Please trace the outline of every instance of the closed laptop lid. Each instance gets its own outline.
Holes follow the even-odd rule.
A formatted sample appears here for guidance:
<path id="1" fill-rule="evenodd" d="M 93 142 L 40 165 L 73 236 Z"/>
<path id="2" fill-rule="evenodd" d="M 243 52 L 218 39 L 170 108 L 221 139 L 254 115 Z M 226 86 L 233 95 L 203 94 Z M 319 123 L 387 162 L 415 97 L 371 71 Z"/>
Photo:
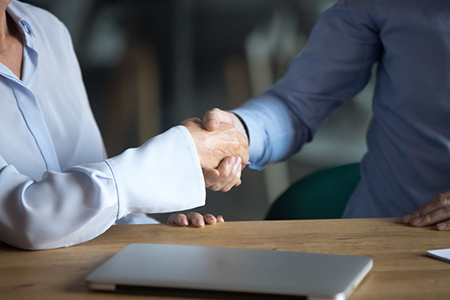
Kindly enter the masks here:
<path id="1" fill-rule="evenodd" d="M 124 287 L 128 289 L 147 287 L 154 288 L 232 292 L 295 296 L 302 296 L 313 299 L 346 299 L 354 289 L 372 268 L 372 259 L 367 257 L 354 256 L 263 250 L 174 245 L 152 244 L 131 244 L 125 248 L 91 273 L 86 279 L 89 287 L 95 290 L 117 291 Z"/>

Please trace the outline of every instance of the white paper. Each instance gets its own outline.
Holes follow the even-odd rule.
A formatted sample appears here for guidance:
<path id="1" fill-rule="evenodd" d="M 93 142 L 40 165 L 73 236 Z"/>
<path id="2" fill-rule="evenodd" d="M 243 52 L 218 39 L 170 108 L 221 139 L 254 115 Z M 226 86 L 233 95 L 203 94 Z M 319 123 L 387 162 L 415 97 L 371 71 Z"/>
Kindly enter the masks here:
<path id="1" fill-rule="evenodd" d="M 450 249 L 439 249 L 437 250 L 433 250 L 427 251 L 429 256 L 445 261 L 450 263 Z"/>

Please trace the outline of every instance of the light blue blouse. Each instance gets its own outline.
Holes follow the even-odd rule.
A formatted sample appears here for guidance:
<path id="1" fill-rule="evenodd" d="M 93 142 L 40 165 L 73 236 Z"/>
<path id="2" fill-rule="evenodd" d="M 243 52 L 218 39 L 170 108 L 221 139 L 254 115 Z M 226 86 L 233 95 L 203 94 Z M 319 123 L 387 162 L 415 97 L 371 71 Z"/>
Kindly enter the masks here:
<path id="1" fill-rule="evenodd" d="M 118 220 L 132 213 L 153 213 L 177 211 L 204 205 L 205 197 L 204 181 L 195 145 L 187 129 L 181 126 L 175 127 L 147 142 L 139 148 L 131 149 L 116 157 L 106 159 L 103 142 L 89 105 L 78 63 L 74 52 L 69 34 L 64 25 L 51 14 L 41 9 L 13 0 L 7 9 L 22 34 L 24 43 L 23 78 L 19 80 L 4 64 L 0 65 L 0 240 L 14 246 L 29 249 L 44 249 L 68 246 L 92 239 L 105 231 Z"/>
<path id="2" fill-rule="evenodd" d="M 283 160 L 300 150 L 304 143 L 311 141 L 315 132 L 335 109 L 362 89 L 369 79 L 373 64 L 378 63 L 376 89 L 373 100 L 373 115 L 367 135 L 368 152 L 363 159 L 361 165 L 362 179 L 346 208 L 345 217 L 399 217 L 412 212 L 439 193 L 450 190 L 450 2 L 446 0 L 340 0 L 337 4 L 323 14 L 316 25 L 303 52 L 291 62 L 287 73 L 263 95 L 246 103 L 235 111 L 244 121 L 249 129 L 251 167 L 260 169 L 269 163 Z"/>

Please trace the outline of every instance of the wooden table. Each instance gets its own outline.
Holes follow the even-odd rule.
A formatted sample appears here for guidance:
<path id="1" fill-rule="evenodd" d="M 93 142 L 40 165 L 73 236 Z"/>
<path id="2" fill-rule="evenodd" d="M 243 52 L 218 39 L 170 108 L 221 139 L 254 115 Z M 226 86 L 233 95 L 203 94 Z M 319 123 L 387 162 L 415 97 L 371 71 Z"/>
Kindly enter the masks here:
<path id="1" fill-rule="evenodd" d="M 450 264 L 426 256 L 426 250 L 450 248 L 450 232 L 439 232 L 432 227 L 422 228 L 414 228 L 400 224 L 399 219 L 361 219 L 355 220 L 264 221 L 256 222 L 227 222 L 199 229 L 190 227 L 180 228 L 168 225 L 130 225 L 114 226 L 103 235 L 86 243 L 68 248 L 43 251 L 21 251 L 0 242 L 0 299 L 155 299 L 159 297 L 114 294 L 88 291 L 84 281 L 87 274 L 130 243 L 155 243 L 248 248 L 368 256 L 374 258 L 374 268 L 351 296 L 350 300 L 365 299 L 450 299 Z M 166 299 L 180 299 L 172 296 Z"/>

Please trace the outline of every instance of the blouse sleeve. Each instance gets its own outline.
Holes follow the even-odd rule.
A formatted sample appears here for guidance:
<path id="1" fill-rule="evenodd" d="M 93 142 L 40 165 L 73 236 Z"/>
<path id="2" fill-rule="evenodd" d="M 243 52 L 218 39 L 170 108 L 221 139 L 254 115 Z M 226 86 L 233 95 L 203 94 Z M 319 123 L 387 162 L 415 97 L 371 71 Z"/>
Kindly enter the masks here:
<path id="1" fill-rule="evenodd" d="M 185 127 L 177 126 L 150 140 L 140 147 L 127 150 L 122 154 L 102 162 L 76 166 L 64 172 L 46 172 L 40 181 L 36 181 L 18 172 L 14 166 L 8 164 L 0 155 L 0 240 L 13 246 L 25 249 L 46 249 L 71 246 L 92 239 L 106 231 L 115 221 L 130 213 L 158 213 L 184 210 L 203 205 L 205 200 L 205 188 L 197 151 L 191 136 Z"/>

